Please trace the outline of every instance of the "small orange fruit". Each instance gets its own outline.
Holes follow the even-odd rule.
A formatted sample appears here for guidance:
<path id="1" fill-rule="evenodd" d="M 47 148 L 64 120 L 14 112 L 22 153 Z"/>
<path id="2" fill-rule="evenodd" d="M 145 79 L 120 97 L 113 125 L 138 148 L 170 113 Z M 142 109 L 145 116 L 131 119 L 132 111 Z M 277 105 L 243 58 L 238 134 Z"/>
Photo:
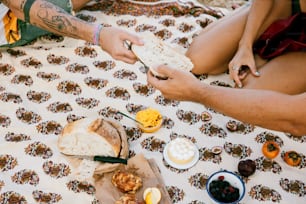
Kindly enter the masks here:
<path id="1" fill-rule="evenodd" d="M 272 159 L 276 157 L 279 153 L 280 152 L 280 148 L 278 144 L 276 142 L 272 141 L 267 141 L 263 144 L 262 149 L 263 155 L 267 158 Z"/>
<path id="2" fill-rule="evenodd" d="M 301 161 L 301 157 L 300 154 L 296 153 L 298 152 L 292 151 L 287 151 L 284 155 L 284 160 L 288 165 L 293 166 L 297 166 L 299 165 Z"/>

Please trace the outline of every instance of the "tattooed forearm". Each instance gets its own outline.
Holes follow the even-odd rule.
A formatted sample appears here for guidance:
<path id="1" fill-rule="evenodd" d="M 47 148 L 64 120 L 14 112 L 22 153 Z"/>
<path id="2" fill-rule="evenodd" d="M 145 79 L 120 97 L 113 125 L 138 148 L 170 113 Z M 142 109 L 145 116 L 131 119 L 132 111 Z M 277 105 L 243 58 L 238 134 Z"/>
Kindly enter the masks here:
<path id="1" fill-rule="evenodd" d="M 10 0 L 1 0 L 0 2 L 4 4 L 5 4 L 8 8 L 10 4 Z"/>
<path id="2" fill-rule="evenodd" d="M 37 17 L 40 19 L 43 24 L 42 26 L 47 27 L 53 31 L 58 34 L 64 35 L 76 38 L 78 37 L 77 35 L 78 29 L 76 25 L 77 21 L 79 21 L 80 20 L 74 17 L 72 19 L 64 10 L 51 4 L 47 2 L 45 2 L 40 5 L 40 9 L 37 12 Z"/>

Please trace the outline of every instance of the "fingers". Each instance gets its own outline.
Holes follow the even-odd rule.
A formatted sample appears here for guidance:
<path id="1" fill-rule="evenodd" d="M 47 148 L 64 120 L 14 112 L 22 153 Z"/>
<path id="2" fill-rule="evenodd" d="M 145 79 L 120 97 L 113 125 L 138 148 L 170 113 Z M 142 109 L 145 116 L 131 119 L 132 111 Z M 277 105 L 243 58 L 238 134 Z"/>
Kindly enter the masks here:
<path id="1" fill-rule="evenodd" d="M 241 67 L 240 65 L 236 66 L 238 65 L 235 65 L 229 68 L 230 70 L 230 74 L 231 78 L 232 78 L 239 88 L 243 88 L 241 87 L 243 86 L 241 80 L 239 76 L 239 74 Z"/>

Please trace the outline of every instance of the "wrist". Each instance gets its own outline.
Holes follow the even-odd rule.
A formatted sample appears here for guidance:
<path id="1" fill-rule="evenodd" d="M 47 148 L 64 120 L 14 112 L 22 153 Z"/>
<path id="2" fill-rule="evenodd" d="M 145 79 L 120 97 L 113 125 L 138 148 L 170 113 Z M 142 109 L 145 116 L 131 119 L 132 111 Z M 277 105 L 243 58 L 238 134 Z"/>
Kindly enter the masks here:
<path id="1" fill-rule="evenodd" d="M 94 45 L 100 45 L 99 40 L 100 42 L 100 34 L 103 28 L 103 25 L 101 24 L 97 24 L 94 29 L 93 36 L 93 40 L 92 40 Z"/>

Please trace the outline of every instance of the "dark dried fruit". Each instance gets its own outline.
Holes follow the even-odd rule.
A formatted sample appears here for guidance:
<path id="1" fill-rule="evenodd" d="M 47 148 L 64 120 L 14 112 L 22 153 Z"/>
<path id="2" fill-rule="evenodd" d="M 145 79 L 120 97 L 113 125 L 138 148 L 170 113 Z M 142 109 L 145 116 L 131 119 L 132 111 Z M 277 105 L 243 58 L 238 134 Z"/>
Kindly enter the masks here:
<path id="1" fill-rule="evenodd" d="M 256 165 L 255 161 L 251 160 L 252 159 L 249 159 L 245 160 L 241 160 L 238 164 L 238 171 L 240 174 L 241 175 L 246 177 L 250 176 L 254 173 L 256 169 Z"/>

